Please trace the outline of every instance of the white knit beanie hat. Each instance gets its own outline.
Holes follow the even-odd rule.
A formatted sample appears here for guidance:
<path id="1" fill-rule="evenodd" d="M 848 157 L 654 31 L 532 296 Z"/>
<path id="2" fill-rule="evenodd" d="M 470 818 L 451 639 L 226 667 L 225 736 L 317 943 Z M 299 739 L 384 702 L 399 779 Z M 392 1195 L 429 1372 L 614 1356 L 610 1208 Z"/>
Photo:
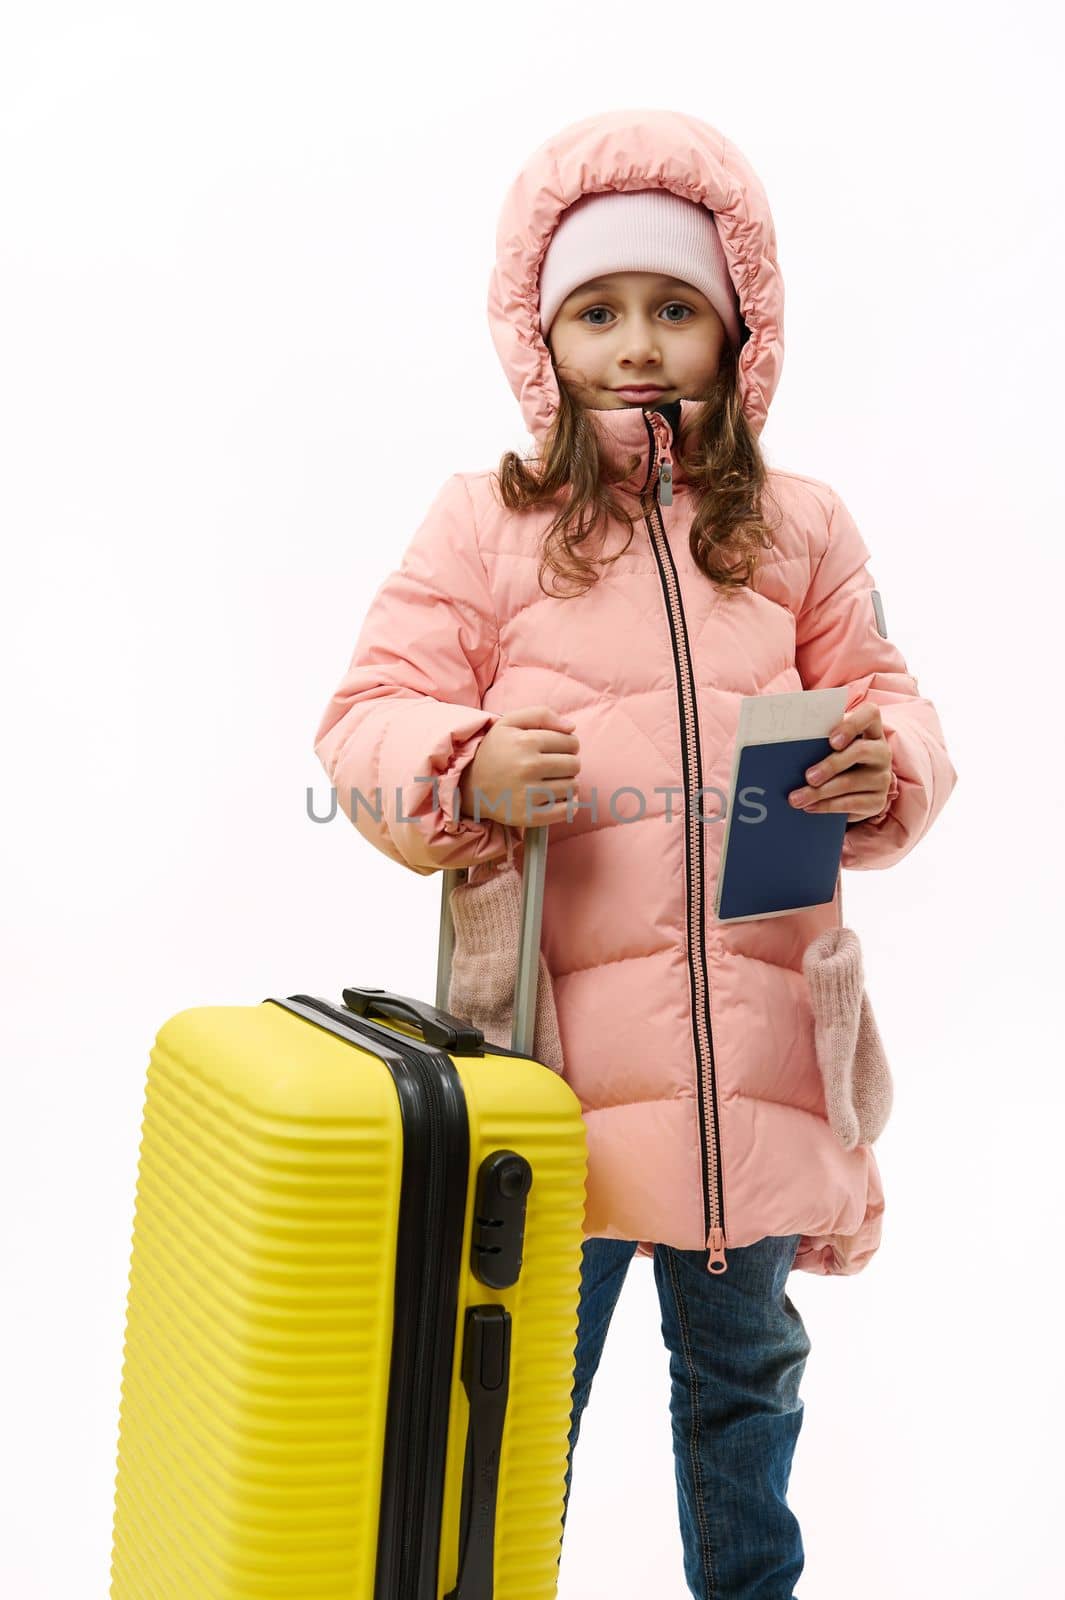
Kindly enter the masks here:
<path id="1" fill-rule="evenodd" d="M 578 286 L 598 276 L 621 271 L 645 271 L 667 273 L 693 285 L 703 293 L 720 316 L 734 349 L 740 346 L 742 331 L 738 300 L 728 269 L 712 210 L 662 187 L 642 190 L 600 192 L 583 195 L 565 210 L 548 246 L 540 271 L 540 328 L 545 339 L 560 305 Z"/>

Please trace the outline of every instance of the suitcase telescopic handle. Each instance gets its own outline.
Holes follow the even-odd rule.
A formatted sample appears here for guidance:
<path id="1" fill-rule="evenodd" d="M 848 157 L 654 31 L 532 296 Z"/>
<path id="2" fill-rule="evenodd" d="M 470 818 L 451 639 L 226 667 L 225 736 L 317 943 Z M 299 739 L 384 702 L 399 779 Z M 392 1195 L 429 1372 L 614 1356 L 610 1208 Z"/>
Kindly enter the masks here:
<path id="1" fill-rule="evenodd" d="M 533 1052 L 548 831 L 547 825 L 525 827 L 522 836 L 523 860 L 521 909 L 511 1048 L 529 1057 Z M 441 908 L 436 991 L 436 1007 L 445 1011 L 448 1003 L 455 936 L 450 901 L 451 891 L 469 876 L 466 868 L 444 868 Z"/>

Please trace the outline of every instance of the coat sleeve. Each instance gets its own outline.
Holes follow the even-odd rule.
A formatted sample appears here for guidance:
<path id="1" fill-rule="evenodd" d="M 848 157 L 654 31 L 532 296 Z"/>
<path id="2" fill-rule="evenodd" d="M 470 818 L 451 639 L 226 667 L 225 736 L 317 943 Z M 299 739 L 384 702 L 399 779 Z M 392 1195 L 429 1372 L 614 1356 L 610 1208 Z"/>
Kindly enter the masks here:
<path id="1" fill-rule="evenodd" d="M 499 636 L 493 602 L 477 540 L 469 491 L 461 474 L 453 474 L 440 488 L 404 553 L 399 568 L 388 576 L 369 605 L 348 669 L 321 717 L 313 747 L 337 792 L 337 804 L 362 835 L 391 858 L 421 875 L 496 858 L 506 852 L 505 828 L 489 818 L 481 822 L 458 815 L 460 777 L 499 714 L 482 710 L 482 696 L 495 676 L 499 659 Z"/>
<path id="2" fill-rule="evenodd" d="M 832 490 L 827 542 L 796 618 L 796 664 L 805 688 L 848 687 L 847 711 L 868 700 L 880 706 L 882 727 L 892 755 L 892 777 L 885 805 L 878 815 L 846 826 L 841 866 L 858 869 L 886 868 L 905 856 L 930 828 L 955 786 L 957 774 L 947 751 L 940 721 L 932 702 L 920 696 L 917 683 L 898 648 L 880 633 L 872 599 L 875 582 L 866 564 L 871 556 L 848 509 Z"/>

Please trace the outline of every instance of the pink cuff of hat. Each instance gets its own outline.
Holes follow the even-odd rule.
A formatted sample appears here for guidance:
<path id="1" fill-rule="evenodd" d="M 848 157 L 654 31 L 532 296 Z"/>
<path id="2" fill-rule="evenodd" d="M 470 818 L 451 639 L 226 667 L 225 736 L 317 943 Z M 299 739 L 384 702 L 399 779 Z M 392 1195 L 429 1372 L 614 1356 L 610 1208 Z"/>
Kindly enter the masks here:
<path id="1" fill-rule="evenodd" d="M 612 191 L 583 195 L 565 210 L 549 244 L 540 272 L 540 328 L 545 338 L 562 302 L 580 285 L 596 277 L 623 271 L 647 271 L 672 275 L 702 291 L 721 318 L 734 349 L 740 347 L 742 326 L 737 294 L 731 280 L 713 212 L 706 207 L 662 188 L 630 191 Z"/>

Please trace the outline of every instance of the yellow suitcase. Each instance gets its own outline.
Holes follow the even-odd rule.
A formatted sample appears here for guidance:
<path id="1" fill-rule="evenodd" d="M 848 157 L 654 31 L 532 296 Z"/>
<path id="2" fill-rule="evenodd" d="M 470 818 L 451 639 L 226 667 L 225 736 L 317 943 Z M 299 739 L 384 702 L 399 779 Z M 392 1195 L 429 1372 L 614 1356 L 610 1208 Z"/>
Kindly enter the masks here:
<path id="1" fill-rule="evenodd" d="M 304 993 L 248 1005 L 187 1008 L 164 1023 L 149 1054 L 125 1325 L 112 1547 L 112 1600 L 546 1600 L 556 1595 L 575 1358 L 587 1152 L 579 1101 L 562 1078 L 530 1057 L 547 832 L 542 827 L 525 832 L 521 942 L 512 1049 L 486 1045 L 479 1030 L 445 1012 L 453 935 L 448 895 L 464 871 L 444 872 L 436 1007 L 378 990 L 346 989 L 342 1006 Z"/>

